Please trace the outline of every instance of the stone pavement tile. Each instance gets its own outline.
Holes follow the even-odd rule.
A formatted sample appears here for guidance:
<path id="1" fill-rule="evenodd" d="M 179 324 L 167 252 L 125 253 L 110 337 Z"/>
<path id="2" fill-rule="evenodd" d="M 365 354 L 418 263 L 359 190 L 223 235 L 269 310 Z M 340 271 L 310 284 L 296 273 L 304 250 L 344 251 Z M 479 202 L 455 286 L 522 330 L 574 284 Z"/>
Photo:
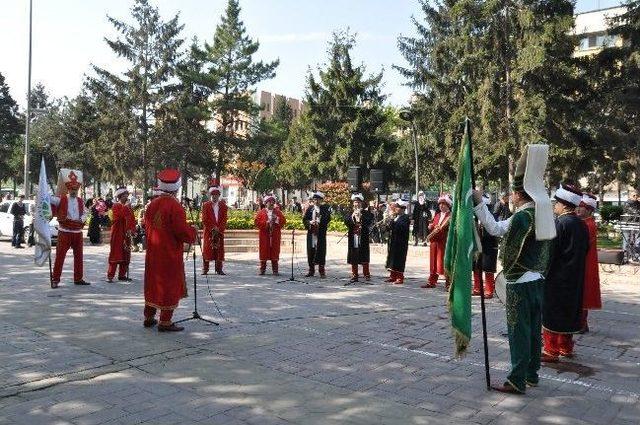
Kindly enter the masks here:
<path id="1" fill-rule="evenodd" d="M 73 419 L 73 423 L 77 425 L 99 425 L 114 419 L 119 419 L 127 416 L 130 412 L 117 408 L 112 407 L 112 408 L 105 409 L 92 413 L 78 417 Z"/>
<path id="2" fill-rule="evenodd" d="M 175 413 L 170 413 L 164 416 L 156 417 L 148 421 L 142 422 L 140 424 L 149 425 L 185 425 L 196 422 L 195 420 L 191 420 Z"/>
<path id="3" fill-rule="evenodd" d="M 10 337 L 0 340 L 0 383 L 19 375 L 28 378 L 99 364 L 102 356 L 106 361 L 135 367 L 90 379 L 58 385 L 14 398 L 18 404 L 34 401 L 61 409 L 81 395 L 81 401 L 105 407 L 101 410 L 77 417 L 74 421 L 113 410 L 116 418 L 103 417 L 112 425 L 155 420 L 148 410 L 168 419 L 211 424 L 214 416 L 239 424 L 254 420 L 318 424 L 355 424 L 490 423 L 531 423 L 543 416 L 547 422 L 596 423 L 584 415 L 615 423 L 638 423 L 637 399 L 628 394 L 640 392 L 637 367 L 640 350 L 630 344 L 640 308 L 630 302 L 635 292 L 603 284 L 604 307 L 614 313 L 595 312 L 593 332 L 578 338 L 578 364 L 596 371 L 590 376 L 543 367 L 541 385 L 520 398 L 483 393 L 482 349 L 476 337 L 466 359 L 453 360 L 445 290 L 426 292 L 417 289 L 417 279 L 400 288 L 379 285 L 363 288 L 342 288 L 339 281 L 315 279 L 310 286 L 277 285 L 269 280 L 257 281 L 253 275 L 255 253 L 234 256 L 229 263 L 230 277 L 215 282 L 216 301 L 231 320 L 214 329 L 191 322 L 184 334 L 164 335 L 140 327 L 142 301 L 140 280 L 131 285 L 108 285 L 98 282 L 86 290 L 66 285 L 51 298 L 28 279 L 17 281 L 10 292 L 0 285 L 0 332 Z M 508 343 L 500 334 L 504 329 L 504 308 L 498 303 L 488 302 L 487 314 L 493 375 L 502 379 L 509 367 Z M 103 274 L 107 247 L 86 247 L 87 274 Z M 57 418 L 45 408 L 21 407 L 33 418 L 45 417 L 50 423 Z M 144 254 L 135 254 L 131 274 L 139 280 Z M 425 264 L 408 264 L 407 275 L 423 278 Z M 6 257 L 0 242 L 0 265 L 16 266 L 18 257 Z M 216 317 L 215 306 L 204 296 L 201 312 Z M 48 353 L 57 343 L 64 354 L 47 363 Z M 330 269 L 340 275 L 344 259 L 330 259 Z M 479 335 L 478 306 L 474 303 L 473 335 Z M 17 308 L 20 299 L 29 299 L 34 308 L 27 312 Z M 188 315 L 192 306 L 186 299 L 176 314 Z M 0 402 L 0 418 L 7 417 L 5 410 L 13 406 Z M 600 393 L 589 386 L 607 387 L 615 390 Z M 610 396 L 610 406 L 599 404 Z M 615 311 L 636 313 L 630 317 Z M 21 315 L 15 323 L 8 320 Z M 9 361 L 12 368 L 2 368 Z"/>
<path id="4" fill-rule="evenodd" d="M 632 405 L 623 406 L 617 416 L 617 419 L 629 421 L 635 421 L 635 423 L 640 423 L 640 405 L 636 404 Z"/>
<path id="5" fill-rule="evenodd" d="M 81 416 L 97 412 L 106 408 L 102 404 L 90 401 L 83 401 L 80 396 L 76 396 L 76 399 L 57 403 L 49 407 L 48 411 L 46 412 L 55 416 L 67 419 L 72 419 Z"/>
<path id="6" fill-rule="evenodd" d="M 216 415 L 199 422 L 199 423 L 203 424 L 216 425 L 218 424 L 223 425 L 245 425 L 248 423 L 246 422 L 228 415 L 224 413 L 221 413 Z"/>
<path id="7" fill-rule="evenodd" d="M 0 417 L 4 421 L 0 422 L 4 425 L 73 425 L 73 422 L 66 420 L 57 418 L 50 416 L 38 416 L 28 415 L 26 416 L 16 416 L 4 418 Z"/>

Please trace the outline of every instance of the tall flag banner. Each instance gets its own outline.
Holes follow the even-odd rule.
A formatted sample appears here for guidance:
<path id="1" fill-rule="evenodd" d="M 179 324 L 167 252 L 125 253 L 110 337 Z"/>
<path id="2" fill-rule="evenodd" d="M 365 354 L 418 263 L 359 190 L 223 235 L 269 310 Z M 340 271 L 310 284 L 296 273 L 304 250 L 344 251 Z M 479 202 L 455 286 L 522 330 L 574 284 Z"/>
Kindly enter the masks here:
<path id="1" fill-rule="evenodd" d="M 448 305 L 451 317 L 452 329 L 455 341 L 455 351 L 457 356 L 461 356 L 466 352 L 471 336 L 471 282 L 473 259 L 478 246 L 475 236 L 475 231 L 472 192 L 473 188 L 472 175 L 472 160 L 471 141 L 469 129 L 469 119 L 465 123 L 465 130 L 459 156 L 458 169 L 451 216 L 445 252 L 445 273 L 449 278 L 451 283 L 449 291 Z"/>
<path id="2" fill-rule="evenodd" d="M 48 185 L 47 184 L 46 169 L 44 159 L 42 157 L 39 178 L 38 190 L 35 207 L 33 224 L 35 233 L 35 250 L 34 261 L 36 265 L 41 266 L 48 260 L 51 250 L 51 233 L 49 223 L 52 217 L 51 202 Z"/>

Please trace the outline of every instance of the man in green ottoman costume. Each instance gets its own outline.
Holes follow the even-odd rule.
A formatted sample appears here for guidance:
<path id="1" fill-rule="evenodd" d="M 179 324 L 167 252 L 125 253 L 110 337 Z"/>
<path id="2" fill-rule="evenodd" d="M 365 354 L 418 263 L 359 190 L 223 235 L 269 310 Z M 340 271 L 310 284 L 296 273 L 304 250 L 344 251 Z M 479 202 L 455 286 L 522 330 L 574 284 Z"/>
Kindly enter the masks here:
<path id="1" fill-rule="evenodd" d="M 516 394 L 524 394 L 527 386 L 536 386 L 538 382 L 538 371 L 540 367 L 541 345 L 541 318 L 544 276 L 549 262 L 550 242 L 556 235 L 551 203 L 543 179 L 548 157 L 548 145 L 528 145 L 517 164 L 511 200 L 515 208 L 514 215 L 506 220 L 496 221 L 482 201 L 482 192 L 474 191 L 475 214 L 486 230 L 491 235 L 504 238 L 499 251 L 503 269 L 497 280 L 506 282 L 506 311 L 511 362 L 511 370 L 504 385 L 491 387 L 497 391 Z"/>

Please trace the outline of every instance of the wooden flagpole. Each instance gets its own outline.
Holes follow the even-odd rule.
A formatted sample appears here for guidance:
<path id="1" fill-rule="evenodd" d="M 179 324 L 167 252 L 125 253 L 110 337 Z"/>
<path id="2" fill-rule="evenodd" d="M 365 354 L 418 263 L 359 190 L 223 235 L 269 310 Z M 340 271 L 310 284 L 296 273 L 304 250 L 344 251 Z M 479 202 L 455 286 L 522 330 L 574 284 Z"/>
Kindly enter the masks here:
<path id="1" fill-rule="evenodd" d="M 485 297 L 481 263 L 480 265 L 480 291 L 481 311 L 483 338 L 485 372 L 485 378 L 487 390 L 491 391 L 491 382 L 489 364 L 488 342 L 487 333 Z M 476 191 L 476 185 L 472 142 L 471 135 L 470 121 L 467 116 L 465 119 L 465 133 L 469 139 L 471 175 L 472 183 L 472 189 Z M 476 219 L 476 225 L 477 223 L 477 217 Z"/>

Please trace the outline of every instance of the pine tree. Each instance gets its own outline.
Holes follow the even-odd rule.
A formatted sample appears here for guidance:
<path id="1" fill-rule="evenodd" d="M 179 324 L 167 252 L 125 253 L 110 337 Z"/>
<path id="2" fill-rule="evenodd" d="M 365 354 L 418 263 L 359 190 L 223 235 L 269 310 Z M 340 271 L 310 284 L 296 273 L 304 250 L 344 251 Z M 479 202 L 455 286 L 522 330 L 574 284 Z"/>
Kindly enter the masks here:
<path id="1" fill-rule="evenodd" d="M 22 126 L 23 126 L 16 101 L 11 97 L 8 86 L 5 81 L 5 77 L 0 72 L 0 181 L 19 174 L 19 167 L 15 167 L 11 160 L 15 151 L 19 150 L 21 144 Z"/>
<path id="2" fill-rule="evenodd" d="M 640 129 L 637 123 L 640 116 L 640 0 L 625 2 L 627 10 L 623 14 L 611 19 L 609 35 L 623 38 L 621 45 L 604 49 L 598 56 L 595 64 L 593 113 L 597 118 L 594 122 L 597 141 L 601 142 L 599 146 L 606 152 L 607 160 L 616 164 L 615 176 L 630 181 L 636 190 L 640 189 Z"/>
<path id="3" fill-rule="evenodd" d="M 584 86 L 571 55 L 574 47 L 574 40 L 569 34 L 573 24 L 573 4 L 569 1 L 538 0 L 534 1 L 506 0 L 479 3 L 471 0 L 448 0 L 434 4 L 421 0 L 424 21 L 414 20 L 418 33 L 418 37 L 400 37 L 398 46 L 410 66 L 398 68 L 419 95 L 415 107 L 421 116 L 421 129 L 436 138 L 438 147 L 444 147 L 446 160 L 450 162 L 456 158 L 456 144 L 461 136 L 461 124 L 466 115 L 472 119 L 476 172 L 480 180 L 504 180 L 513 174 L 513 161 L 526 143 L 546 142 L 554 145 L 552 152 L 559 164 L 574 156 L 580 141 L 574 114 L 578 100 L 575 96 Z"/>
<path id="4" fill-rule="evenodd" d="M 120 150 L 114 151 L 110 161 L 112 168 L 122 168 L 119 153 L 123 152 L 136 158 L 140 158 L 137 165 L 124 167 L 129 178 L 134 177 L 142 181 L 145 195 L 151 178 L 150 168 L 159 169 L 162 165 L 162 158 L 157 155 L 162 150 L 157 146 L 160 139 L 154 130 L 157 109 L 166 102 L 171 94 L 170 89 L 172 81 L 176 74 L 176 64 L 180 57 L 180 48 L 184 40 L 179 37 L 182 28 L 177 15 L 168 21 L 163 21 L 157 8 L 152 6 L 148 0 L 135 0 L 130 12 L 134 20 L 133 26 L 109 16 L 108 20 L 120 35 L 116 40 L 104 39 L 114 53 L 128 62 L 129 68 L 120 76 L 108 70 L 93 66 L 97 76 L 89 79 L 88 86 L 94 94 L 101 96 L 108 109 L 100 109 L 106 113 L 113 112 L 121 115 L 104 118 L 106 129 L 114 131 L 112 139 L 118 141 Z M 133 120 L 133 125 L 125 121 Z M 118 122 L 117 128 L 112 126 Z M 135 169 L 143 172 L 135 173 Z"/>
<path id="5" fill-rule="evenodd" d="M 237 0 L 229 0 L 224 15 L 216 28 L 212 44 L 205 43 L 203 48 L 193 48 L 194 57 L 202 64 L 197 68 L 186 70 L 183 74 L 183 78 L 203 88 L 210 97 L 204 108 L 203 113 L 213 120 L 215 128 L 211 137 L 211 151 L 215 165 L 215 172 L 219 177 L 230 162 L 237 158 L 243 147 L 247 146 L 247 138 L 238 129 L 246 124 L 259 110 L 252 97 L 255 87 L 260 81 L 274 77 L 279 61 L 268 62 L 254 61 L 253 57 L 259 49 L 259 43 L 251 39 L 246 33 L 246 28 L 240 18 L 241 9 Z"/>
<path id="6" fill-rule="evenodd" d="M 366 168 L 372 168 L 382 163 L 383 149 L 385 138 L 378 132 L 386 120 L 382 105 L 385 97 L 381 92 L 382 72 L 367 76 L 365 65 L 353 66 L 351 54 L 356 42 L 355 37 L 344 30 L 343 32 L 335 32 L 328 48 L 328 63 L 325 69 L 320 69 L 317 77 L 310 72 L 307 79 L 306 107 L 305 114 L 307 118 L 304 122 L 310 125 L 315 147 L 319 152 L 313 173 L 322 179 L 345 179 L 349 165 L 360 165 Z"/>

